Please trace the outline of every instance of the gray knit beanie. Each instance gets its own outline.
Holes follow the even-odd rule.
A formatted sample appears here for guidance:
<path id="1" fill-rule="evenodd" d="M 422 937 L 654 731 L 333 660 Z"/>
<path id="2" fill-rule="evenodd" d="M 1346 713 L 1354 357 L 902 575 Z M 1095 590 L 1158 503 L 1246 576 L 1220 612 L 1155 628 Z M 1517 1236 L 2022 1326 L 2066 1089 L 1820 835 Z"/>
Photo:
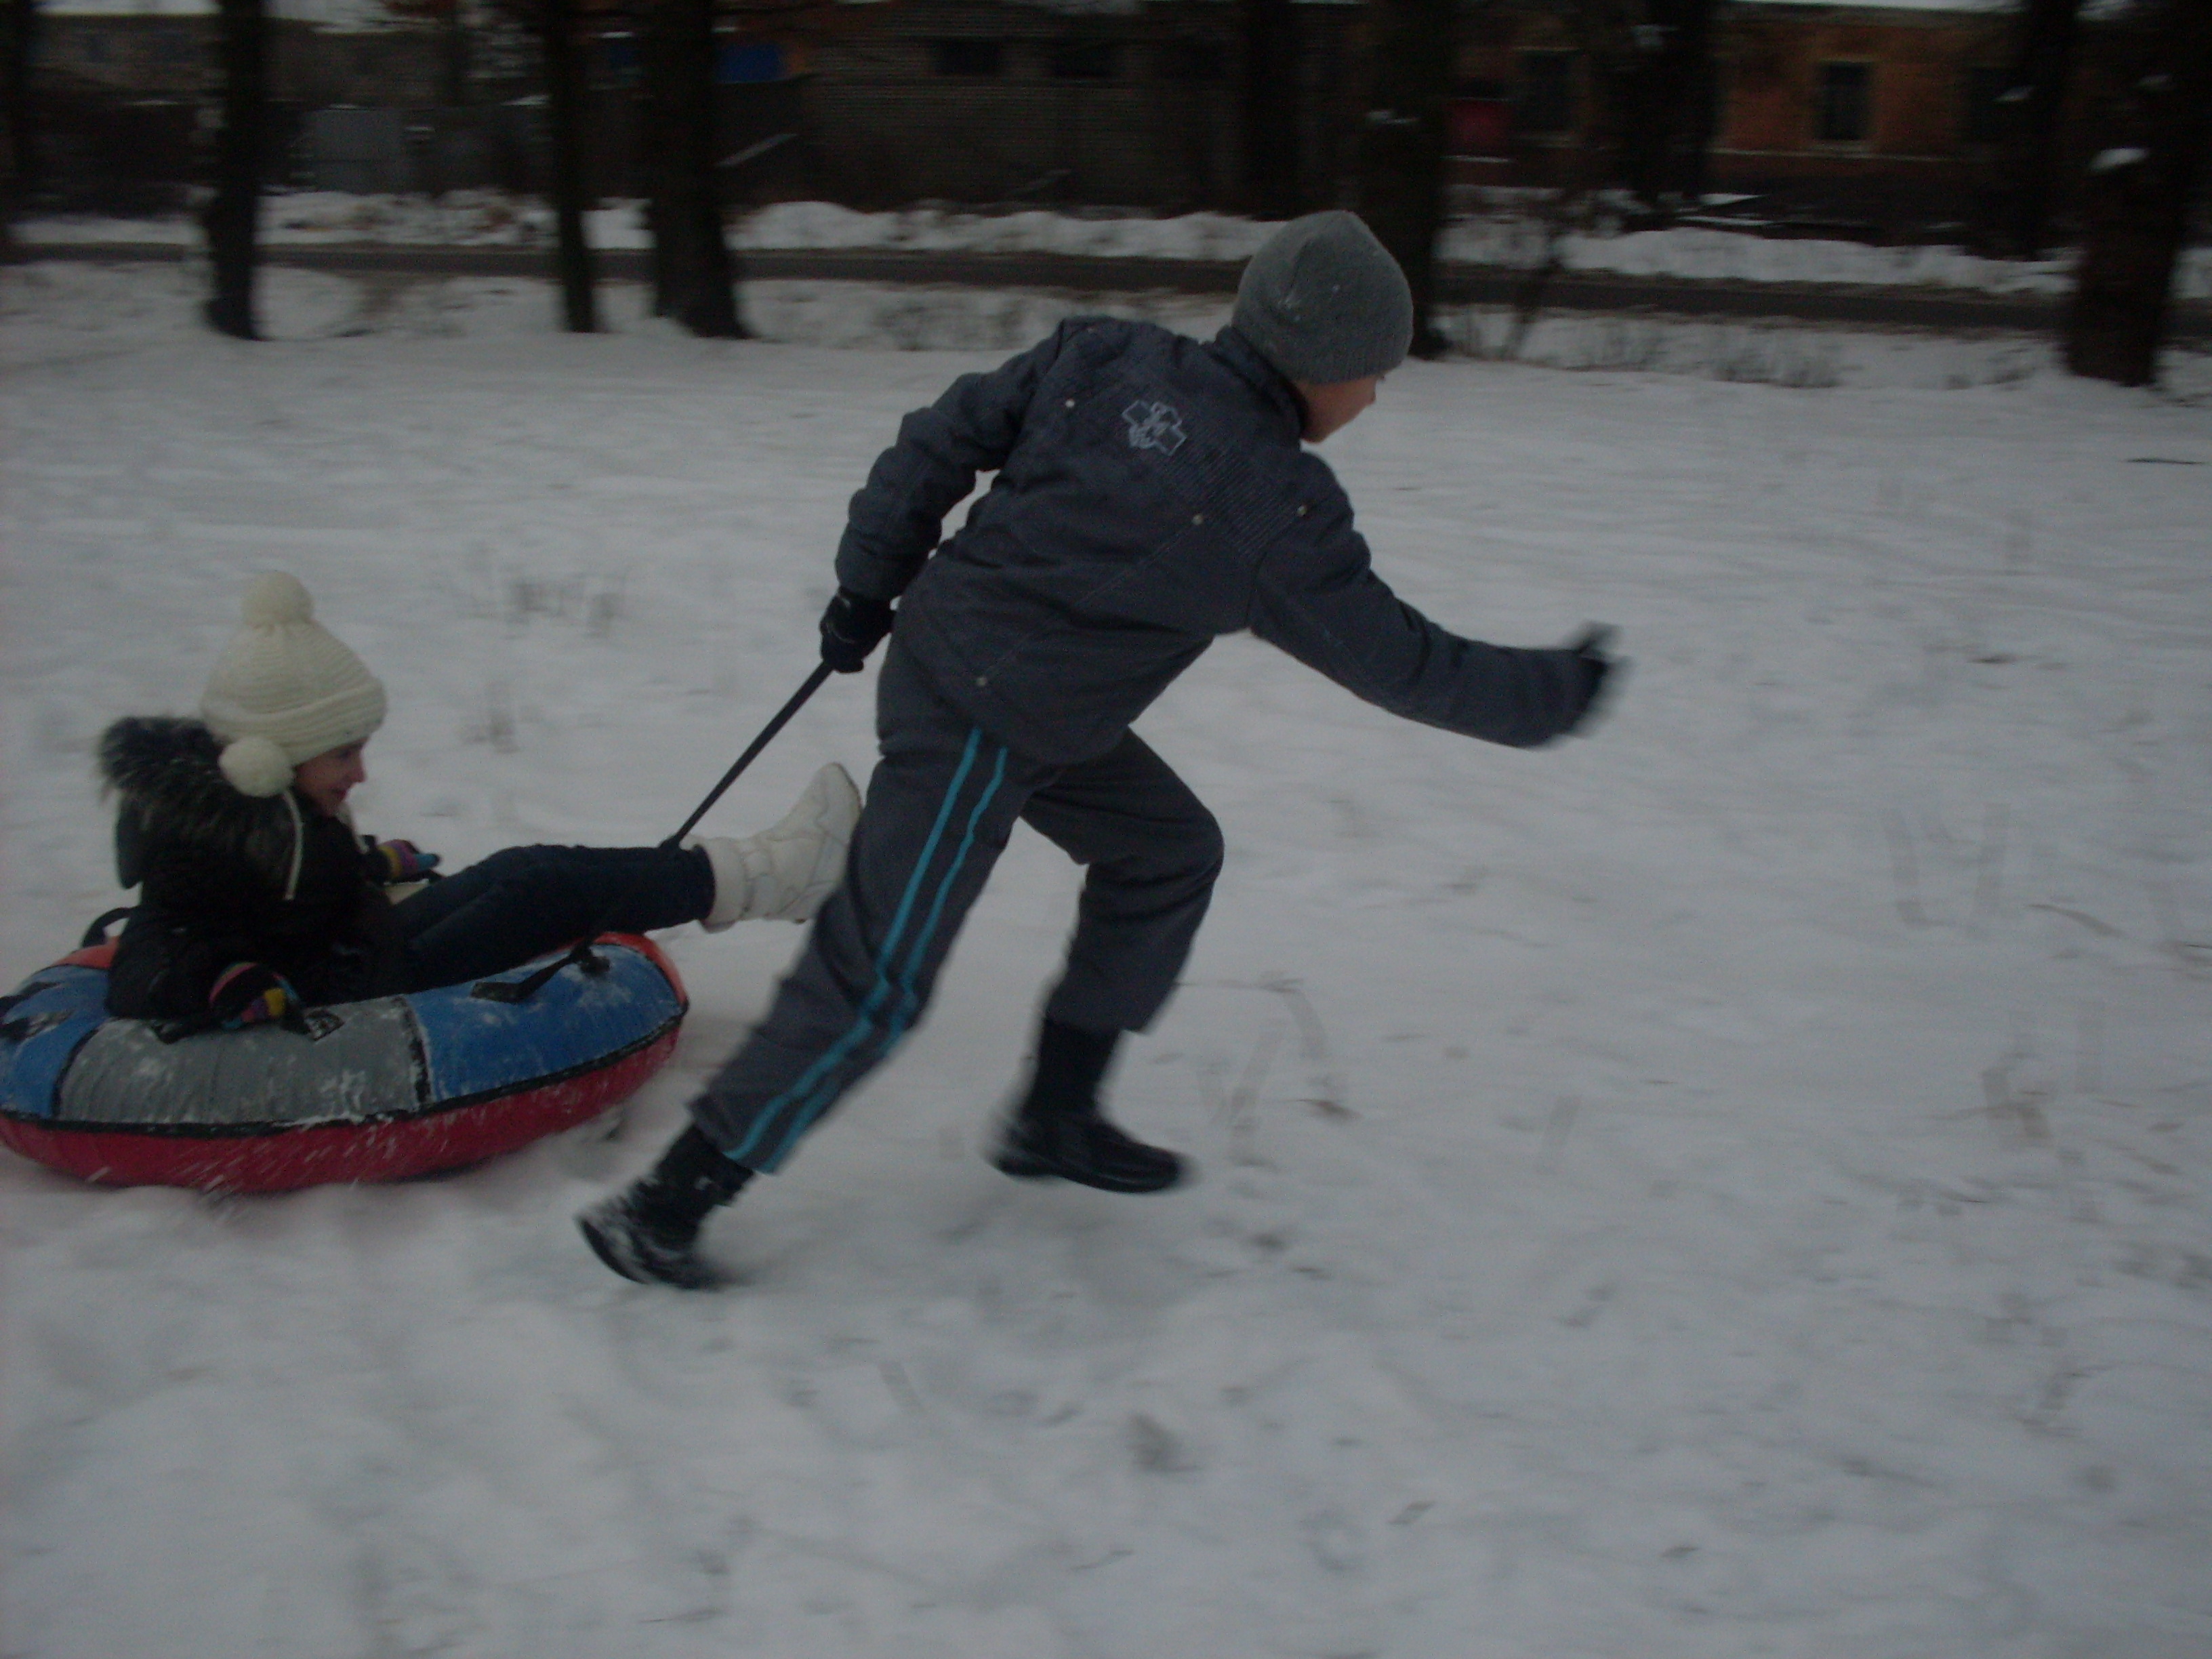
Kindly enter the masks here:
<path id="1" fill-rule="evenodd" d="M 1241 278 L 1232 325 L 1278 369 L 1292 380 L 1326 386 L 1386 374 L 1405 360 L 1412 337 L 1414 313 L 1409 286 L 1396 260 L 1356 215 L 1342 210 L 1305 216 L 1285 225 L 1251 258 Z"/>

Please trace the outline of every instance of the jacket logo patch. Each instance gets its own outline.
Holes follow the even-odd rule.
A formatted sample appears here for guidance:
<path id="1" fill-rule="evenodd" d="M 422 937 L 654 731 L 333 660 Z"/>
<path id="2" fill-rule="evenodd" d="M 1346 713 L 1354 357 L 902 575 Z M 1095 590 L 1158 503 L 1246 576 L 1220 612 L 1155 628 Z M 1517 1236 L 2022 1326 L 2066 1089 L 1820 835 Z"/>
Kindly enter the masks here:
<path id="1" fill-rule="evenodd" d="M 1177 410 L 1165 403 L 1134 401 L 1121 412 L 1129 428 L 1128 441 L 1133 448 L 1155 450 L 1171 456 L 1187 439 Z"/>

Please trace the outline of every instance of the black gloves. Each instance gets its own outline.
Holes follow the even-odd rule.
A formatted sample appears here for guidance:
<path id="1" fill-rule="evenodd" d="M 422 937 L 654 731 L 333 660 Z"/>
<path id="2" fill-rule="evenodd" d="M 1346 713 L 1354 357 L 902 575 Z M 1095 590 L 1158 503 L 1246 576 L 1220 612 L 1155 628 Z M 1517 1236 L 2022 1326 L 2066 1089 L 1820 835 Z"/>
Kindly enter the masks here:
<path id="1" fill-rule="evenodd" d="M 1609 677 L 1626 665 L 1609 651 L 1617 632 L 1611 625 L 1592 624 L 1565 647 L 1571 665 L 1582 675 L 1583 695 L 1580 710 L 1563 729 L 1564 733 L 1586 730 L 1596 719 L 1603 705 Z"/>
<path id="2" fill-rule="evenodd" d="M 861 670 L 869 654 L 891 629 L 894 614 L 891 605 L 841 587 L 823 614 L 820 623 L 822 660 L 836 672 L 848 674 Z"/>

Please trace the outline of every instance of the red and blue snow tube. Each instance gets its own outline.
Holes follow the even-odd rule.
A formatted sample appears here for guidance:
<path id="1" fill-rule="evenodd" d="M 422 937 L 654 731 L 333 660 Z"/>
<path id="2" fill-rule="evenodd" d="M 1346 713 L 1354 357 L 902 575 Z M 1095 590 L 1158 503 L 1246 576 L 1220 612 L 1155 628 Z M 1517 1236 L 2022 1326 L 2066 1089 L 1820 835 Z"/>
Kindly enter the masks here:
<path id="1" fill-rule="evenodd" d="M 679 975 L 659 950 L 643 937 L 609 933 L 595 942 L 589 962 L 565 966 L 526 1000 L 514 1004 L 480 994 L 483 985 L 526 978 L 535 963 L 487 981 L 308 1011 L 306 1033 L 268 1026 L 163 1041 L 153 1022 L 112 1018 L 104 1006 L 112 945 L 82 949 L 35 975 L 7 1000 L 0 1023 L 0 1144 L 63 1173 L 111 1186 L 165 1185 L 226 1193 L 275 1192 L 325 1183 L 398 1180 L 472 1164 L 590 1119 L 636 1091 L 670 1056 L 689 1004 Z"/>

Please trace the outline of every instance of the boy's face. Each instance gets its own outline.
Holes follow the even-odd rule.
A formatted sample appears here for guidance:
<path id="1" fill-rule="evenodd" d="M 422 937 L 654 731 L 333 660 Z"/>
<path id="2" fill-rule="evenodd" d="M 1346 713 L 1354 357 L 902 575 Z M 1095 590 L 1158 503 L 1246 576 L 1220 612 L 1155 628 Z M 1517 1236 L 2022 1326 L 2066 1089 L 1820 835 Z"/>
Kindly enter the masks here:
<path id="1" fill-rule="evenodd" d="M 1305 408 L 1305 422 L 1301 436 L 1308 442 L 1319 443 L 1352 422 L 1374 403 L 1383 376 L 1375 375 L 1352 380 L 1325 384 L 1295 382 Z"/>
<path id="2" fill-rule="evenodd" d="M 294 787 L 326 816 L 338 817 L 350 790 L 366 780 L 363 756 L 365 739 L 313 757 L 294 769 Z"/>

